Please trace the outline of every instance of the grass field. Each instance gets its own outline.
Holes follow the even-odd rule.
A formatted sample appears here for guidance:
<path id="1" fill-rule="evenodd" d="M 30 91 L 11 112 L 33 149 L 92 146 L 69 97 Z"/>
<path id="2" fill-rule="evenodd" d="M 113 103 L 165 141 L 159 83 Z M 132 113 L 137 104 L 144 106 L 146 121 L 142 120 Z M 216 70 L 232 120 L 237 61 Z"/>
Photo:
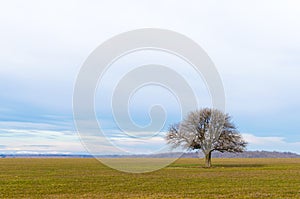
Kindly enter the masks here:
<path id="1" fill-rule="evenodd" d="M 300 159 L 213 159 L 213 168 L 209 169 L 201 167 L 203 164 L 203 160 L 195 159 L 180 159 L 171 165 L 161 170 L 149 173 L 139 174 L 122 173 L 111 169 L 101 164 L 96 159 L 29 159 L 14 158 L 10 159 L 0 159 L 0 198 L 300 198 Z"/>

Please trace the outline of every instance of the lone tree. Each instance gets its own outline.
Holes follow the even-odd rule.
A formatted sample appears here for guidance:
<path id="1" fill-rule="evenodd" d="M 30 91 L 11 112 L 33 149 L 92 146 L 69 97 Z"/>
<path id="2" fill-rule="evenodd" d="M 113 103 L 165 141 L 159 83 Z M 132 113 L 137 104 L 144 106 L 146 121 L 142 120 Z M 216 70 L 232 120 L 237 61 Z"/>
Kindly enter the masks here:
<path id="1" fill-rule="evenodd" d="M 205 156 L 206 167 L 211 167 L 211 154 L 213 151 L 228 152 L 243 152 L 247 144 L 237 130 L 235 126 L 232 122 L 230 116 L 216 109 L 206 108 L 189 113 L 187 117 L 180 123 L 174 124 L 170 127 L 166 137 L 167 142 L 174 148 L 181 147 L 192 150 L 199 150 L 201 149 Z"/>

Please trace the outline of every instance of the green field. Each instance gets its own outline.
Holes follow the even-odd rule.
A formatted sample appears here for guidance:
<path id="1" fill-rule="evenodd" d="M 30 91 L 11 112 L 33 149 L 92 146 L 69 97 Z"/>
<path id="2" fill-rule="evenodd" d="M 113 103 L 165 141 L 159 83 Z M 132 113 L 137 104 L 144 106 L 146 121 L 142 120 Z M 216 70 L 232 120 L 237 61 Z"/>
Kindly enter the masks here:
<path id="1" fill-rule="evenodd" d="M 213 159 L 213 163 L 214 167 L 209 169 L 202 167 L 204 160 L 196 159 L 180 159 L 168 167 L 151 173 L 137 174 L 123 173 L 109 168 L 101 164 L 96 159 L 25 159 L 17 158 L 5 159 L 0 159 L 0 198 L 300 198 L 300 159 Z"/>

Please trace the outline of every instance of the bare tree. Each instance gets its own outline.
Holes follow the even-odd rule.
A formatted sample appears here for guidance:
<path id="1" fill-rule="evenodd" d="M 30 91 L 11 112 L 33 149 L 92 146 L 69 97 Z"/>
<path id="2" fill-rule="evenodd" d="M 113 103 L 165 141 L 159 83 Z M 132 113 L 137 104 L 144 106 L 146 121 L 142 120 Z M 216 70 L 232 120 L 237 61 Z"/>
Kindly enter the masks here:
<path id="1" fill-rule="evenodd" d="M 230 116 L 216 109 L 206 108 L 189 113 L 187 117 L 180 123 L 174 124 L 170 127 L 166 137 L 167 142 L 175 148 L 180 147 L 192 150 L 199 150 L 201 149 L 205 156 L 206 166 L 211 168 L 211 154 L 213 151 L 228 152 L 243 152 L 247 144 L 242 138 L 240 134 L 237 130 L 235 126 L 232 122 Z"/>

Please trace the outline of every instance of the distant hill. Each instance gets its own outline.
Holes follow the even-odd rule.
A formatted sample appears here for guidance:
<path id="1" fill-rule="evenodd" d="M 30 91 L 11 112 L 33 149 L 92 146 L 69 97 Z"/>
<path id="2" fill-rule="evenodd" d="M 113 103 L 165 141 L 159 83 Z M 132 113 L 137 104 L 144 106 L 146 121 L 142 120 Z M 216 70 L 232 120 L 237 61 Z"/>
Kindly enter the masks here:
<path id="1" fill-rule="evenodd" d="M 300 155 L 295 153 L 287 152 L 280 152 L 272 151 L 274 152 L 266 151 L 245 151 L 247 152 L 239 153 L 223 153 L 217 152 L 213 153 L 212 157 L 214 157 L 219 158 L 217 157 L 226 158 L 300 158 Z"/>
<path id="2" fill-rule="evenodd" d="M 300 155 L 295 153 L 287 152 L 280 152 L 272 151 L 274 152 L 266 151 L 245 151 L 247 152 L 239 153 L 229 153 L 213 152 L 212 155 L 213 158 L 300 158 Z M 89 158 L 94 157 L 91 155 L 85 155 L 79 154 L 81 155 L 73 154 L 0 154 L 0 158 Z M 103 155 L 97 157 L 106 158 L 174 158 L 178 157 L 181 153 L 174 152 L 172 153 L 165 153 L 150 155 L 145 154 L 137 155 Z M 185 153 L 180 157 L 187 158 L 196 158 L 203 157 L 202 153 L 191 152 L 189 153 Z"/>
<path id="3" fill-rule="evenodd" d="M 280 152 L 272 151 L 274 152 L 266 151 L 246 151 L 242 153 L 232 153 L 224 152 L 226 153 L 217 152 L 213 152 L 212 155 L 213 158 L 300 158 L 300 155 L 295 153 L 287 152 Z M 164 158 L 168 158 L 177 157 L 181 154 L 179 153 L 163 153 L 165 154 L 148 155 L 148 157 Z M 192 153 L 185 153 L 180 157 L 187 158 L 201 158 L 205 156 L 201 153 L 199 153 L 193 152 L 195 153 L 190 152 Z"/>
<path id="4" fill-rule="evenodd" d="M 266 151 L 246 151 L 242 153 L 232 153 L 224 152 L 226 153 L 217 152 L 213 152 L 212 155 L 213 158 L 300 158 L 300 155 L 295 153 L 287 152 L 280 152 L 272 151 L 274 152 Z M 184 157 L 186 155 L 185 153 Z M 195 155 L 197 155 L 196 153 Z"/>

